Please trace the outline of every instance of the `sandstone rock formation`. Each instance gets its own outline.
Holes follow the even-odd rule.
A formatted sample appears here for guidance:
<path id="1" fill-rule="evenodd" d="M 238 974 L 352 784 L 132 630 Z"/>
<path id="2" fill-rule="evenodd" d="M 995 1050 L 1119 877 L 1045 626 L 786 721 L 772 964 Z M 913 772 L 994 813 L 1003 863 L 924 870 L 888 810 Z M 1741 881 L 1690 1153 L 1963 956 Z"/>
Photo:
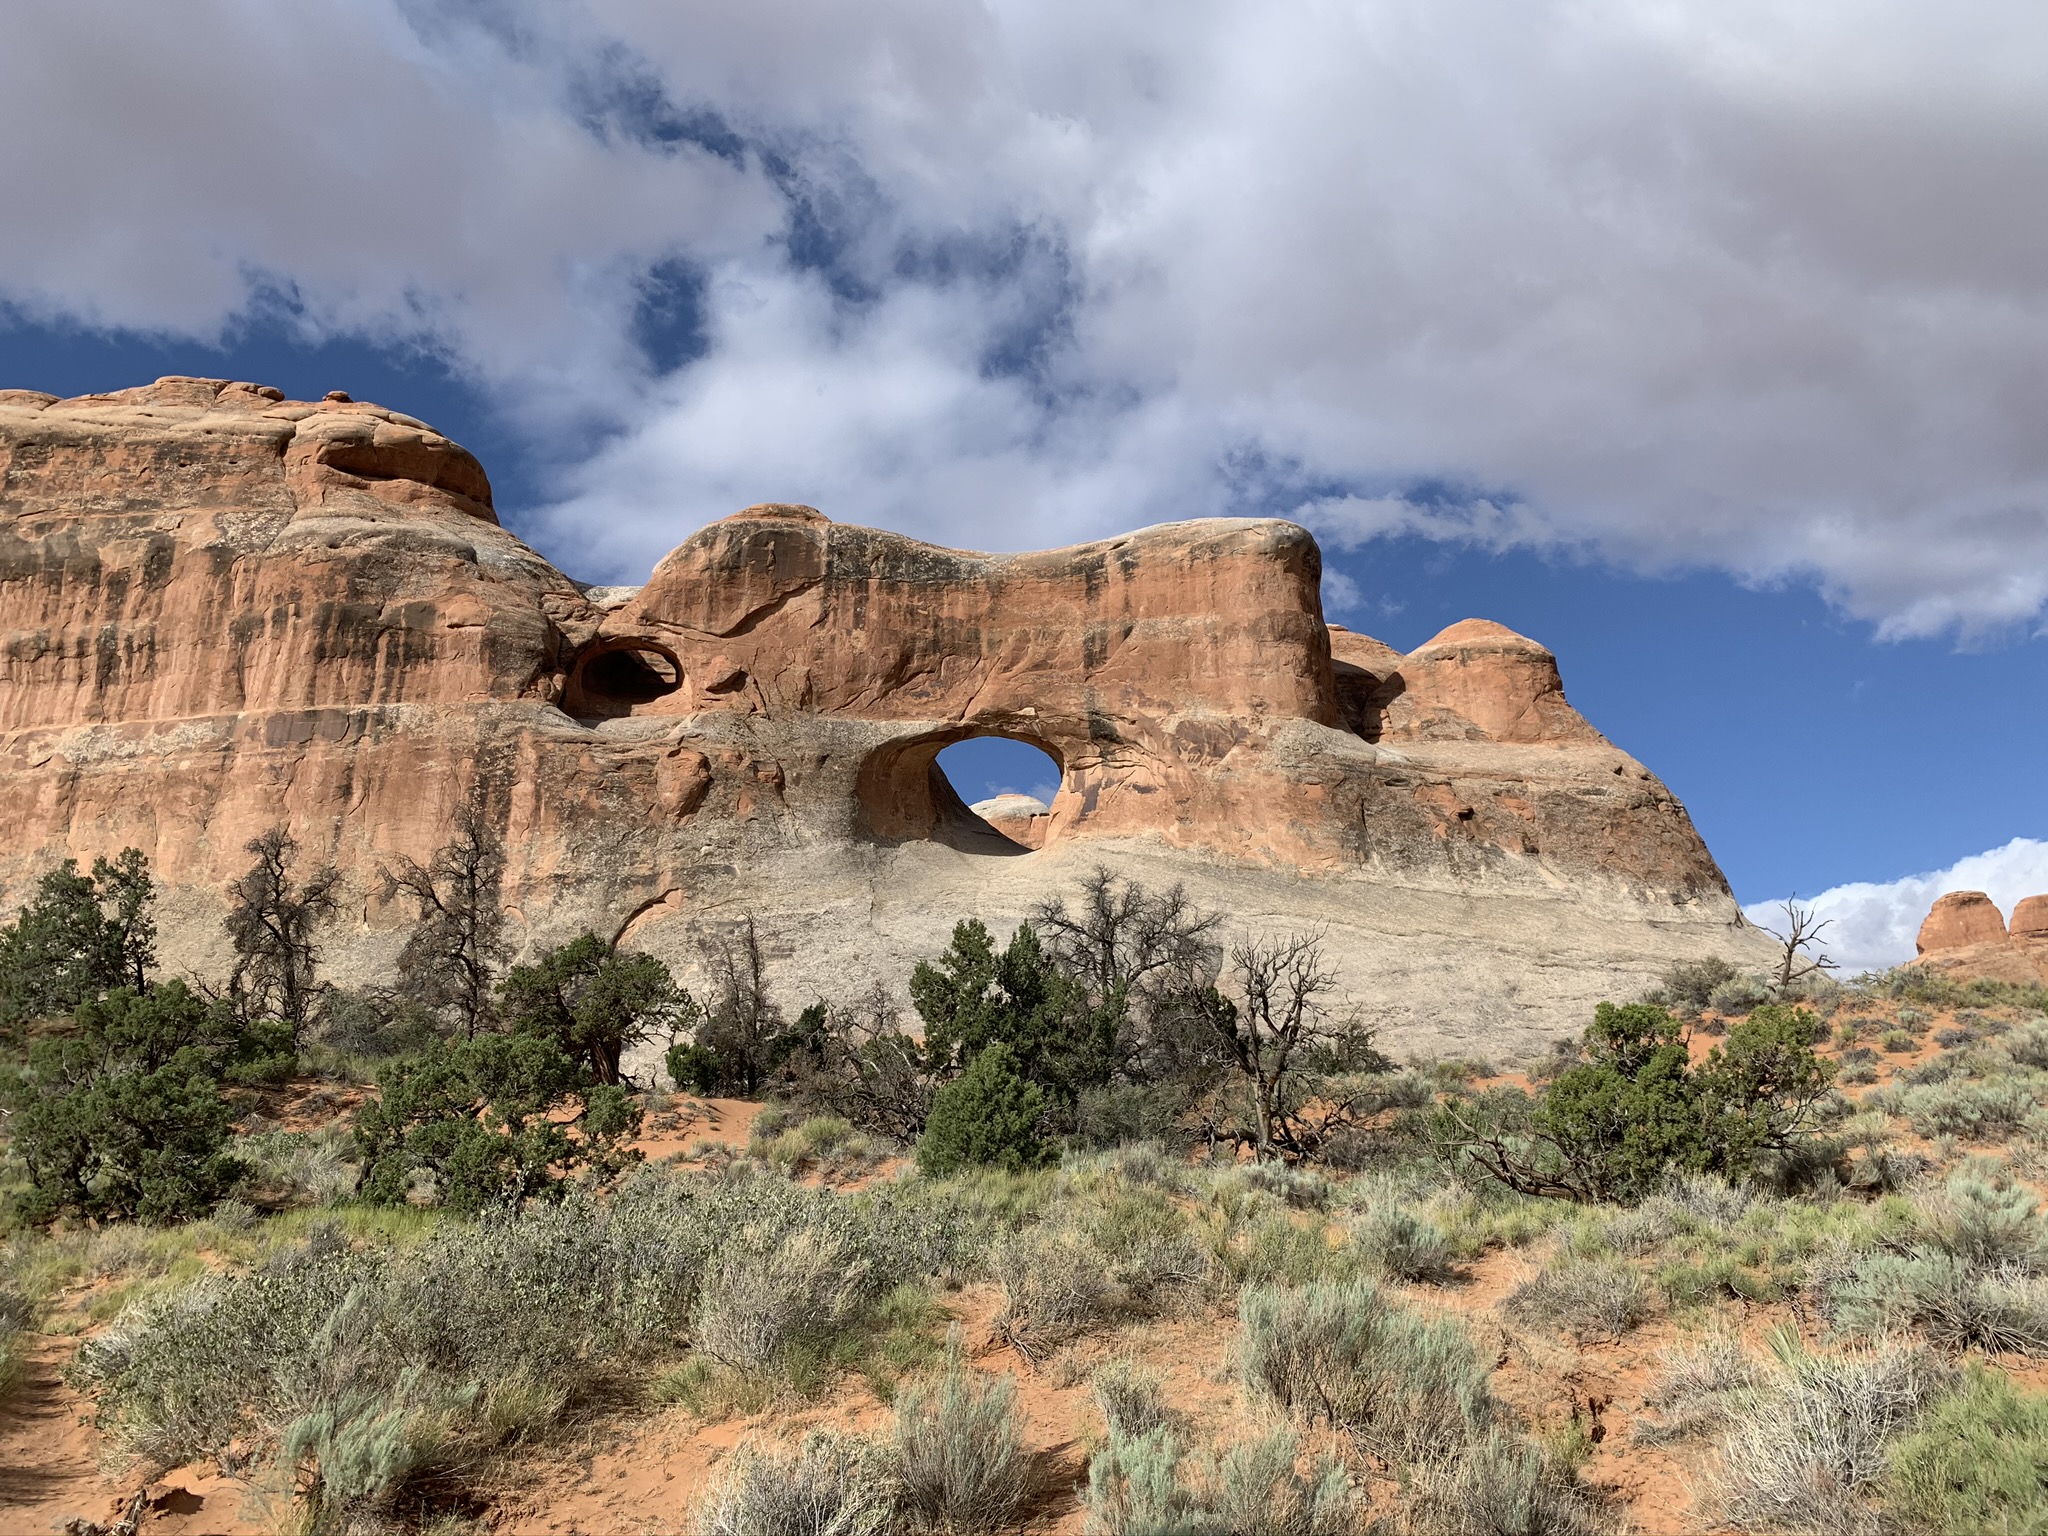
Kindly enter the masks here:
<path id="1" fill-rule="evenodd" d="M 1917 934 L 1915 964 L 1936 969 L 1958 980 L 1982 979 L 2029 984 L 2048 984 L 2048 896 L 2027 896 L 2015 906 L 2010 928 L 1988 895 L 1978 890 L 1947 893 L 1937 899 Z"/>
<path id="2" fill-rule="evenodd" d="M 139 845 L 168 883 L 166 950 L 183 966 L 218 968 L 221 894 L 251 836 L 282 820 L 309 854 L 346 870 L 357 896 L 328 953 L 343 978 L 377 975 L 398 946 L 406 914 L 377 900 L 376 866 L 398 852 L 425 860 L 477 783 L 512 850 L 507 893 L 523 941 L 616 931 L 686 967 L 703 928 L 751 911 L 779 946 L 778 981 L 793 1000 L 842 995 L 868 975 L 897 983 L 962 914 L 1006 924 L 1101 861 L 1151 882 L 1182 881 L 1246 930 L 1319 922 L 1346 985 L 1400 1047 L 1506 1053 L 1581 1023 L 1593 1000 L 1638 991 L 1673 959 L 1755 952 L 1722 877 L 1676 798 L 1567 704 L 1551 653 L 1496 624 L 1467 619 L 1408 656 L 1322 621 L 1319 550 L 1306 530 L 1278 520 L 1174 523 L 1071 549 L 1006 556 L 943 549 L 782 504 L 754 507 L 692 534 L 636 590 L 582 587 L 499 526 L 477 461 L 419 421 L 338 395 L 304 404 L 248 383 L 175 378 L 80 400 L 0 391 L 0 902 L 17 902 L 51 860 Z M 1061 786 L 1044 815 L 976 816 L 935 767 L 946 744 L 991 733 L 1031 742 L 1060 766 Z"/>

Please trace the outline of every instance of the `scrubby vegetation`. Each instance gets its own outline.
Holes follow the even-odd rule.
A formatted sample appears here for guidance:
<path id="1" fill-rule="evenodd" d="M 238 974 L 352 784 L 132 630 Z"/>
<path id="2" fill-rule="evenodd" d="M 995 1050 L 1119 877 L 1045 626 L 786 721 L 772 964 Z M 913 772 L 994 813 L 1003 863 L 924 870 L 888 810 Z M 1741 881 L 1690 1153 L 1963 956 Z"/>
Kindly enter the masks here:
<path id="1" fill-rule="evenodd" d="M 971 918 L 903 983 L 913 1019 L 884 990 L 843 1000 L 775 997 L 759 935 L 743 917 L 709 933 L 687 989 L 655 958 L 591 936 L 522 957 L 508 952 L 490 819 L 473 805 L 427 864 L 386 872 L 417 918 L 389 986 L 345 991 L 320 963 L 328 899 L 337 887 L 281 837 L 258 839 L 230 897 L 234 973 L 211 989 L 160 975 L 150 918 L 154 886 L 134 853 L 52 871 L 0 937 L 0 1028 L 7 1030 L 5 1238 L 0 1238 L 0 1394 L 40 1330 L 77 1338 L 67 1379 L 89 1399 L 108 1454 L 142 1477 L 203 1461 L 244 1479 L 319 1533 L 480 1530 L 533 1458 L 570 1457 L 634 1424 L 743 1419 L 736 1449 L 660 1517 L 718 1536 L 1019 1530 L 1064 1508 L 1106 1536 L 1594 1536 L 1627 1528 L 1628 1456 L 1658 1456 L 1691 1491 L 1697 1526 L 1835 1533 L 2037 1531 L 2048 1521 L 2048 1407 L 2003 1368 L 2048 1357 L 2048 995 L 1912 972 L 1840 983 L 1799 960 L 1795 931 L 1771 976 L 1682 966 L 1647 1000 L 1601 1006 L 1582 1035 L 1513 1077 L 1482 1061 L 1400 1064 L 1331 972 L 1314 934 L 1242 936 L 1177 893 L 1098 873 L 999 936 Z M 1575 1385 L 1608 1362 L 1659 1360 L 1656 1385 L 1624 1406 Z M 766 1100 L 747 1129 L 700 1096 Z M 675 1151 L 687 1126 L 744 1127 Z"/>

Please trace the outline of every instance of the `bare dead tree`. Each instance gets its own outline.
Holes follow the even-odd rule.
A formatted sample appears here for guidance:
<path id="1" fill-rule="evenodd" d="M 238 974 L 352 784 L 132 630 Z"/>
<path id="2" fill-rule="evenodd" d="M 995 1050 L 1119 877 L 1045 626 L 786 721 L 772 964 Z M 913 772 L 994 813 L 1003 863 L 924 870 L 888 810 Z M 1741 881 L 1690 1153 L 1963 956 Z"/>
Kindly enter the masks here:
<path id="1" fill-rule="evenodd" d="M 1809 977 L 1838 969 L 1837 963 L 1823 952 L 1808 953 L 1832 920 L 1815 920 L 1814 909 L 1802 905 L 1794 898 L 1782 903 L 1786 931 L 1768 927 L 1763 928 L 1782 946 L 1777 976 L 1771 987 L 1773 997 L 1782 1000 L 1789 996 L 1793 986 Z"/>
<path id="2" fill-rule="evenodd" d="M 1220 914 L 1204 912 L 1190 902 L 1181 884 L 1156 893 L 1099 865 L 1084 880 L 1076 908 L 1072 910 L 1058 896 L 1037 906 L 1032 918 L 1052 954 L 1070 974 L 1088 983 L 1101 997 L 1119 992 L 1129 995 L 1162 982 L 1175 991 L 1194 978 L 1213 979 L 1218 956 L 1214 934 L 1221 921 Z"/>
<path id="3" fill-rule="evenodd" d="M 1228 978 L 1234 1006 L 1228 1016 L 1217 1016 L 1238 1071 L 1247 1079 L 1253 1103 L 1256 1157 L 1267 1161 L 1296 1142 L 1291 1123 L 1293 1078 L 1316 1047 L 1334 1042 L 1340 1033 L 1323 1001 L 1335 988 L 1335 975 L 1324 966 L 1322 932 L 1313 929 L 1268 940 L 1247 940 L 1231 951 Z"/>
<path id="4" fill-rule="evenodd" d="M 332 866 L 317 867 L 301 884 L 292 873 L 298 846 L 280 826 L 247 843 L 246 850 L 256 856 L 256 864 L 229 886 L 230 910 L 224 924 L 237 957 L 229 983 L 230 993 L 244 1008 L 287 1023 L 295 1050 L 325 990 L 318 977 L 319 952 L 312 935 L 336 911 L 340 873 Z"/>
<path id="5" fill-rule="evenodd" d="M 797 1029 L 802 1041 L 791 1055 L 790 1097 L 809 1113 L 837 1115 L 863 1130 L 885 1135 L 904 1145 L 914 1142 L 925 1127 L 934 1085 L 926 1074 L 919 1044 L 902 1029 L 899 1009 L 878 981 L 851 1006 L 814 1006 L 799 1019 Z"/>
<path id="6" fill-rule="evenodd" d="M 430 1010 L 452 1018 L 467 1038 L 494 1024 L 493 992 L 510 952 L 503 940 L 502 882 L 506 864 L 503 838 L 488 816 L 485 785 L 480 777 L 457 811 L 451 836 L 423 867 L 405 855 L 381 870 L 384 901 L 402 893 L 414 903 L 419 918 L 397 961 L 398 991 Z"/>

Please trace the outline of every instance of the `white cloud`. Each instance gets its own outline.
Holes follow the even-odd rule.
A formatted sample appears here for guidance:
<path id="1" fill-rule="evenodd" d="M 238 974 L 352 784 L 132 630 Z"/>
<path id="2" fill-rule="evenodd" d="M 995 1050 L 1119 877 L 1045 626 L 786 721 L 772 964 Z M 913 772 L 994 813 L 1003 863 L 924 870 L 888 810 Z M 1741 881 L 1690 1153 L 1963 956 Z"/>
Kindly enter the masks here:
<path id="1" fill-rule="evenodd" d="M 545 536 L 604 576 L 631 577 L 689 528 L 750 501 L 797 495 L 833 513 L 969 545 L 1027 547 L 1205 511 L 1295 509 L 1340 543 L 1395 529 L 1492 546 L 1566 547 L 1649 568 L 1710 564 L 1754 580 L 1805 579 L 1894 635 L 2035 623 L 2048 600 L 2048 445 L 2036 418 L 2048 371 L 2048 101 L 2037 85 L 2048 11 L 2013 0 L 1942 9 L 1896 0 L 1435 0 L 1268 0 L 883 0 L 868 6 L 773 0 L 744 7 L 642 0 L 492 7 L 381 0 L 296 8 L 229 0 L 150 8 L 82 0 L 15 16 L 0 63 L 0 299 L 95 324 L 212 332 L 266 283 L 297 293 L 312 328 L 429 338 L 485 383 L 534 431 L 573 447 L 598 422 L 611 432 L 566 481 Z M 636 281 L 669 255 L 706 274 L 707 356 L 667 380 L 648 376 L 629 334 Z M 664 112 L 743 139 L 736 159 L 633 135 Z"/>
<path id="2" fill-rule="evenodd" d="M 1917 930 L 1938 896 L 1954 891 L 1979 890 L 1988 894 L 2008 918 L 2017 901 L 2028 895 L 2048 894 L 2048 841 L 2016 838 L 2004 846 L 1961 859 L 1948 869 L 1905 877 L 1883 884 L 1861 882 L 1835 887 L 1811 899 L 1815 914 L 1832 922 L 1819 946 L 1840 964 L 1845 974 L 1888 967 L 1914 958 Z M 1784 930 L 1780 903 L 1764 901 L 1744 908 L 1752 923 Z"/>

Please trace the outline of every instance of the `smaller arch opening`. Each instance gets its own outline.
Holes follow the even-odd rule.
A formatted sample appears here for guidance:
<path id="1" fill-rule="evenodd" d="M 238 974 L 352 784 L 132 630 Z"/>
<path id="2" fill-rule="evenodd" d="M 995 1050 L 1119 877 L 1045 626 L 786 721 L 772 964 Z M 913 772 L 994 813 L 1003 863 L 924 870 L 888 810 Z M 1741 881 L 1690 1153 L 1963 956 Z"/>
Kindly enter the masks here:
<path id="1" fill-rule="evenodd" d="M 646 640 L 605 641 L 585 652 L 573 666 L 564 695 L 564 711 L 579 719 L 615 718 L 680 689 L 684 677 L 678 658 L 665 647 Z"/>

